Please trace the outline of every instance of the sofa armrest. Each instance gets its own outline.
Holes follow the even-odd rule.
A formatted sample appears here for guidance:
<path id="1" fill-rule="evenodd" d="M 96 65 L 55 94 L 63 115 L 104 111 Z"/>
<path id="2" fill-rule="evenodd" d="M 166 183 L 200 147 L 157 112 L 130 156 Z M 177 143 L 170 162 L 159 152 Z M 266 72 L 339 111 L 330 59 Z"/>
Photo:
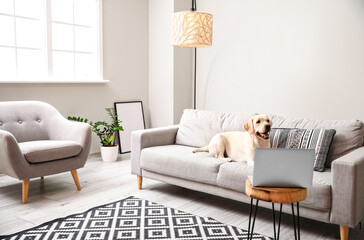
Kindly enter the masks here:
<path id="1" fill-rule="evenodd" d="M 141 151 L 145 148 L 156 146 L 167 145 L 175 144 L 176 135 L 178 130 L 178 125 L 172 126 L 142 130 L 133 131 L 131 139 L 131 173 L 141 176 L 140 161 Z"/>
<path id="2" fill-rule="evenodd" d="M 364 215 L 364 147 L 361 147 L 333 161 L 332 166 L 332 207 L 330 221 L 332 223 L 350 227 L 354 227 L 363 219 Z"/>
<path id="3" fill-rule="evenodd" d="M 0 130 L 0 172 L 13 177 L 20 179 L 22 179 L 22 169 L 29 165 L 23 155 L 20 149 L 17 141 L 13 135 L 9 132 L 4 130 Z"/>

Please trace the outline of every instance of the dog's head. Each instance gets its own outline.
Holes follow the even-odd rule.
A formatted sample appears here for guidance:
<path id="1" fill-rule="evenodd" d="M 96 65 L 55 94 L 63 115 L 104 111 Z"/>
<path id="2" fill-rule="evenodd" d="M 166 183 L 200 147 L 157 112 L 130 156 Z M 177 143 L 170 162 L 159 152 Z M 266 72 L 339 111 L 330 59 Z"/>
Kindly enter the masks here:
<path id="1" fill-rule="evenodd" d="M 272 122 L 267 115 L 263 114 L 259 115 L 256 115 L 250 118 L 244 125 L 244 129 L 252 135 L 254 134 L 258 139 L 262 139 L 265 140 L 269 139 L 269 135 L 271 130 L 272 124 Z"/>

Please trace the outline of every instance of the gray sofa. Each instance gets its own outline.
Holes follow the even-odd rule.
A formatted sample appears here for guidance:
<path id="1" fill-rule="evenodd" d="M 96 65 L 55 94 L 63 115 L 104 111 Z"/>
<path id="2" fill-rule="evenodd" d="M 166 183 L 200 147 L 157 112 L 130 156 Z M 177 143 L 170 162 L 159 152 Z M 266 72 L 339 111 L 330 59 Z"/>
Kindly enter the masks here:
<path id="1" fill-rule="evenodd" d="M 149 178 L 184 187 L 248 203 L 250 199 L 245 193 L 245 182 L 248 175 L 252 173 L 252 167 L 243 162 L 234 162 L 228 163 L 223 160 L 215 158 L 206 153 L 192 153 L 193 148 L 207 145 L 212 136 L 219 132 L 241 130 L 243 129 L 242 125 L 254 114 L 226 113 L 197 110 L 185 110 L 179 125 L 132 132 L 132 150 L 131 154 L 132 164 L 131 173 L 137 175 L 139 188 L 141 189 L 142 177 Z M 273 128 L 335 129 L 336 132 L 329 151 L 324 172 L 314 172 L 313 185 L 308 191 L 307 199 L 300 204 L 301 208 L 300 215 L 307 218 L 339 225 L 343 240 L 347 235 L 348 229 L 356 226 L 364 218 L 364 127 L 363 122 L 356 120 L 323 120 L 289 119 L 280 116 L 270 115 L 273 123 Z M 291 210 L 289 205 L 283 207 L 283 212 L 290 213 Z M 262 206 L 269 208 L 272 206 L 268 203 L 262 203 Z"/>

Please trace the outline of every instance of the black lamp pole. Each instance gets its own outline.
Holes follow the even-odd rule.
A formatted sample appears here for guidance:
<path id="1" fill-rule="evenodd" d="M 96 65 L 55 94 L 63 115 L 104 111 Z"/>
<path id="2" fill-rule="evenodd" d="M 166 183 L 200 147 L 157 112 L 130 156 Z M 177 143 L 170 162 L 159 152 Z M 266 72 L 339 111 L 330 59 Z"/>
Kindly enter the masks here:
<path id="1" fill-rule="evenodd" d="M 194 48 L 194 109 L 196 109 L 196 69 L 197 63 L 196 65 L 197 53 L 197 48 Z"/>
<path id="2" fill-rule="evenodd" d="M 194 51 L 194 109 L 196 109 L 196 77 L 197 61 L 197 49 L 195 46 Z M 197 9 L 196 0 L 192 0 L 192 6 L 191 11 L 197 11 Z"/>

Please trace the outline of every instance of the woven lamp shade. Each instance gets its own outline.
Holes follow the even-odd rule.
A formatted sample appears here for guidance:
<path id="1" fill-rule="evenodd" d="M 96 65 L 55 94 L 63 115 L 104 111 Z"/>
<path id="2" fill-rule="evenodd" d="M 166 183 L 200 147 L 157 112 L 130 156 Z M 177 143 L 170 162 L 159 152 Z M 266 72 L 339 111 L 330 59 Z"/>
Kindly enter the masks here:
<path id="1" fill-rule="evenodd" d="M 203 47 L 208 47 L 212 45 L 212 32 L 213 18 L 212 14 L 200 12 L 192 11 L 185 11 L 181 12 L 173 13 L 172 20 L 172 45 L 178 47 L 196 47 L 194 48 Z"/>

